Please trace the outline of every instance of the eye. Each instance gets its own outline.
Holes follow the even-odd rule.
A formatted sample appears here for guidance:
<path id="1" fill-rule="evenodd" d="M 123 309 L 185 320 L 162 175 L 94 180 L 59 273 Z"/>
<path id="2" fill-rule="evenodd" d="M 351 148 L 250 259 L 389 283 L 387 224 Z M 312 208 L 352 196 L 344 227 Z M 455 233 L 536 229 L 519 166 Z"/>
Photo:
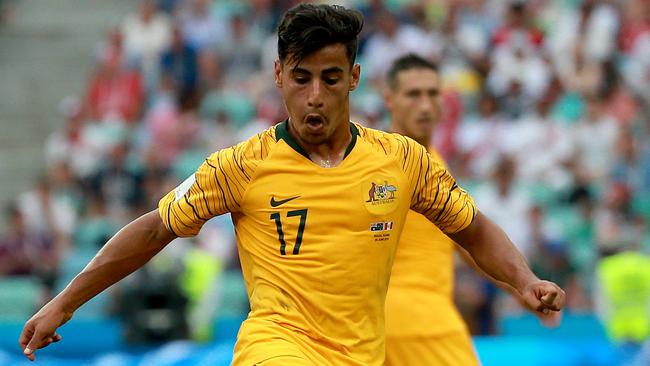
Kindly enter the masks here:
<path id="1" fill-rule="evenodd" d="M 293 79 L 297 82 L 296 83 L 303 85 L 306 84 L 309 80 L 309 78 L 302 76 L 298 77 L 296 77 Z"/>
<path id="2" fill-rule="evenodd" d="M 336 84 L 339 80 L 339 78 L 325 78 L 325 82 L 329 85 L 332 85 Z"/>
<path id="3" fill-rule="evenodd" d="M 419 90 L 410 90 L 406 92 L 406 96 L 409 98 L 419 98 L 420 94 L 421 94 Z"/>

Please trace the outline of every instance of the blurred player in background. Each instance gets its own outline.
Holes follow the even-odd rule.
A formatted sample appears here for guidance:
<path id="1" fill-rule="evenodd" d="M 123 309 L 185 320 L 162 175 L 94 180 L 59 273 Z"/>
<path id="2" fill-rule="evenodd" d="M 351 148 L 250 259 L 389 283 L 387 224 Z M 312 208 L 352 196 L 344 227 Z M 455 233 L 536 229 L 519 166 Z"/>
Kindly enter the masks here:
<path id="1" fill-rule="evenodd" d="M 454 242 L 424 216 L 410 210 L 397 250 L 386 300 L 386 366 L 410 365 L 464 365 L 469 366 L 478 364 L 467 327 L 453 302 L 453 267 Z M 392 65 L 388 72 L 385 102 L 390 115 L 390 131 L 409 136 L 426 148 L 433 159 L 443 166 L 447 165 L 431 144 L 433 130 L 440 116 L 440 81 L 436 66 L 419 56 L 411 54 L 397 59 Z"/>
<path id="2" fill-rule="evenodd" d="M 453 301 L 454 274 L 453 269 L 454 252 L 458 252 L 471 266 L 480 271 L 469 255 L 424 216 L 414 211 L 409 211 L 396 254 L 386 301 L 386 366 L 475 365 L 479 363 L 476 356 L 468 329 Z M 391 118 L 390 131 L 410 137 L 426 148 L 433 159 L 443 166 L 447 165 L 431 144 L 434 128 L 440 117 L 440 81 L 436 66 L 420 56 L 410 54 L 401 57 L 394 62 L 388 71 L 385 102 Z M 537 312 L 546 326 L 556 326 L 559 321 L 559 313 L 545 315 Z M 515 290 L 504 283 L 496 284 L 519 297 Z"/>
<path id="3" fill-rule="evenodd" d="M 385 351 L 384 316 L 385 300 L 394 254 L 409 208 L 421 213 L 468 250 L 484 271 L 516 288 L 530 306 L 542 311 L 557 311 L 564 306 L 565 294 L 556 284 L 538 279 L 503 231 L 478 211 L 471 198 L 417 142 L 402 136 L 369 129 L 350 122 L 349 95 L 358 85 L 361 67 L 355 63 L 357 38 L 364 22 L 360 13 L 337 6 L 300 4 L 285 13 L 278 30 L 278 59 L 275 63 L 275 84 L 280 90 L 290 118 L 244 142 L 210 155 L 194 174 L 160 200 L 159 207 L 128 224 L 110 240 L 84 270 L 66 288 L 27 322 L 19 339 L 25 355 L 33 361 L 34 351 L 61 339 L 55 330 L 71 318 L 75 310 L 89 299 L 137 269 L 178 236 L 195 236 L 208 219 L 231 211 L 235 226 L 242 269 L 252 309 L 239 330 L 233 365 L 336 365 L 383 366 Z"/>

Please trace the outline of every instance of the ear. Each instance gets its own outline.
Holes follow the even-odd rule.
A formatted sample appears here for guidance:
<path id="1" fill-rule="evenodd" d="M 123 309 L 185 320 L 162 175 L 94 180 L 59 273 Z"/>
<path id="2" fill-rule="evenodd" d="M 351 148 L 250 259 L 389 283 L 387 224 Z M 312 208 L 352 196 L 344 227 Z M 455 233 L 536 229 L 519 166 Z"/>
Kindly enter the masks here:
<path id="1" fill-rule="evenodd" d="M 358 64 L 354 64 L 352 68 L 350 81 L 349 90 L 352 91 L 356 89 L 359 83 L 360 79 L 360 64 L 356 63 Z"/>
<path id="2" fill-rule="evenodd" d="M 274 63 L 274 77 L 275 83 L 277 88 L 282 88 L 282 66 L 279 60 L 280 59 L 276 59 Z"/>
<path id="3" fill-rule="evenodd" d="M 392 109 L 393 94 L 392 91 L 389 86 L 385 86 L 383 92 L 384 105 L 388 111 L 391 111 Z"/>

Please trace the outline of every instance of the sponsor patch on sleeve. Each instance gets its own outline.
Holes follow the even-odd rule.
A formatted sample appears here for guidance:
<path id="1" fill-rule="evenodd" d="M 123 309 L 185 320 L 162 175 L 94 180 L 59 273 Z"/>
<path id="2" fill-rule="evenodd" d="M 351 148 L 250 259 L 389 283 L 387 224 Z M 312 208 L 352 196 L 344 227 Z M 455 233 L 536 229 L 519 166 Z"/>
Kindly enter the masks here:
<path id="1" fill-rule="evenodd" d="M 196 181 L 195 174 L 193 174 L 190 176 L 177 187 L 174 189 L 175 201 L 177 201 L 187 193 L 194 183 Z"/>

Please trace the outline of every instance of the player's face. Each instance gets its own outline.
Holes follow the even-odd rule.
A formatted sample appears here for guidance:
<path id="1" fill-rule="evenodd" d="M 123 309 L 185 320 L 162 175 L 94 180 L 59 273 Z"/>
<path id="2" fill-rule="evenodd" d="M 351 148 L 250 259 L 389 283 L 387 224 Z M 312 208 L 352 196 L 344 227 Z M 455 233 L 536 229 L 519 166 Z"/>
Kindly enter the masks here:
<path id="1" fill-rule="evenodd" d="M 421 143 L 428 144 L 433 129 L 440 116 L 440 92 L 439 77 L 435 71 L 424 68 L 415 68 L 399 72 L 396 77 L 396 84 L 394 90 L 388 90 L 386 96 L 386 105 L 391 115 L 392 122 L 398 132 L 405 134 Z"/>
<path id="2" fill-rule="evenodd" d="M 360 73 L 360 67 L 357 63 L 351 68 L 344 44 L 332 44 L 310 54 L 297 64 L 289 58 L 283 65 L 276 60 L 275 69 L 275 80 L 277 87 L 281 89 L 283 98 L 290 120 L 290 126 L 302 141 L 308 144 L 317 145 L 330 142 L 332 138 L 347 135 L 340 133 L 348 129 L 349 117 L 349 94 L 358 84 Z"/>

